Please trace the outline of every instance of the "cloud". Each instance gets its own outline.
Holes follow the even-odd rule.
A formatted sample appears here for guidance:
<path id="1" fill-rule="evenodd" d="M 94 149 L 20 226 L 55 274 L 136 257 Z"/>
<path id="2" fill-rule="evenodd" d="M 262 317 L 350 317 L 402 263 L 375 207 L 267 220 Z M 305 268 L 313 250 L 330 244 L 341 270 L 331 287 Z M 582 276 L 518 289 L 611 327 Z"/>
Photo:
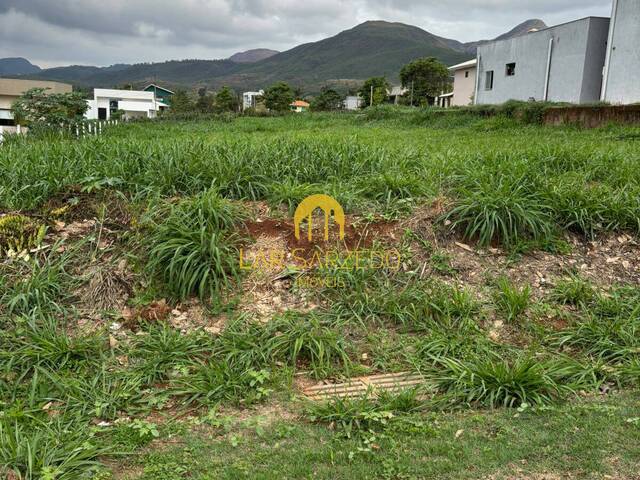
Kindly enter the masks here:
<path id="1" fill-rule="evenodd" d="M 377 19 L 402 22 L 416 25 L 438 35 L 465 41 L 496 37 L 527 18 L 541 18 L 551 25 L 589 15 L 609 15 L 610 6 L 601 0 L 450 0 L 446 3 L 439 0 L 128 0 L 3 0 L 0 4 L 0 57 L 21 56 L 45 66 L 71 64 L 103 65 L 189 58 L 225 58 L 238 51 L 261 47 L 285 50 L 299 44 L 331 36 L 366 20 Z"/>

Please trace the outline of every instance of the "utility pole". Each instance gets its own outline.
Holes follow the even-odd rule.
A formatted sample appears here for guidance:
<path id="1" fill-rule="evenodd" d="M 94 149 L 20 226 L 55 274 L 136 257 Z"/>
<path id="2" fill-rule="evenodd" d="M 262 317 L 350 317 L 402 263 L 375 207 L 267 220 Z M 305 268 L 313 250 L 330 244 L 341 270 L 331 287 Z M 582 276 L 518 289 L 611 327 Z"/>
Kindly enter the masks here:
<path id="1" fill-rule="evenodd" d="M 414 82 L 412 79 L 411 86 L 410 104 L 413 108 L 413 104 L 414 88 Z"/>
<path id="2" fill-rule="evenodd" d="M 374 87 L 375 86 L 371 85 L 370 94 L 370 107 L 373 106 L 373 101 Z"/>

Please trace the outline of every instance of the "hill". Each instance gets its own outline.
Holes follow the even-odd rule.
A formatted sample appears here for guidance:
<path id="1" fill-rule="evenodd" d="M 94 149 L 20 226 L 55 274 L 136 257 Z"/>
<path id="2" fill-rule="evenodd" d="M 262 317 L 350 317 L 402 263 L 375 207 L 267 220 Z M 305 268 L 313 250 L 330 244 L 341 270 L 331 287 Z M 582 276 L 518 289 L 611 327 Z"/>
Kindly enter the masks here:
<path id="1" fill-rule="evenodd" d="M 236 63 L 254 63 L 268 58 L 281 52 L 269 49 L 268 49 L 254 49 L 241 52 L 235 54 L 227 59 Z"/>
<path id="2" fill-rule="evenodd" d="M 7 75 L 7 76 L 31 74 L 37 73 L 41 71 L 40 67 L 34 65 L 24 58 L 19 57 L 15 58 L 6 58 L 0 59 L 0 76 Z"/>
<path id="3" fill-rule="evenodd" d="M 238 53 L 226 60 L 188 60 L 105 67 L 77 66 L 53 68 L 29 74 L 29 78 L 36 78 L 65 81 L 84 87 L 109 87 L 127 84 L 138 86 L 151 82 L 162 83 L 170 87 L 196 88 L 202 86 L 218 88 L 224 84 L 239 90 L 262 88 L 278 80 L 283 80 L 310 91 L 316 91 L 320 86 L 329 83 L 345 86 L 354 86 L 370 76 L 384 76 L 396 82 L 400 68 L 417 57 L 434 56 L 446 64 L 455 64 L 474 57 L 477 46 L 485 41 L 465 43 L 437 36 L 415 26 L 381 21 L 369 21 L 333 36 L 316 42 L 304 44 L 280 53 L 262 49 Z M 508 38 L 526 33 L 532 28 L 544 28 L 544 22 L 537 20 L 529 20 L 497 38 Z"/>

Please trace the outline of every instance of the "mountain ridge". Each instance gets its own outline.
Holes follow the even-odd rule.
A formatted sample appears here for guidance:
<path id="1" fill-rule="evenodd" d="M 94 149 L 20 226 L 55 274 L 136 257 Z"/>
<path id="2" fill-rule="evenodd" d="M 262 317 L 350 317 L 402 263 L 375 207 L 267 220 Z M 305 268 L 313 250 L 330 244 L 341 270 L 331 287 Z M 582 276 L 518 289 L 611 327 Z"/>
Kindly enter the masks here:
<path id="1" fill-rule="evenodd" d="M 276 51 L 265 49 L 257 49 L 239 52 L 224 60 L 174 60 L 156 63 L 122 64 L 105 67 L 83 66 L 79 65 L 52 68 L 24 74 L 23 78 L 32 78 L 65 81 L 81 87 L 109 87 L 132 84 L 137 87 L 152 82 L 165 84 L 170 88 L 183 87 L 193 89 L 203 86 L 218 88 L 225 84 L 239 90 L 263 88 L 276 81 L 283 80 L 299 87 L 314 91 L 327 84 L 345 88 L 352 88 L 365 79 L 372 76 L 384 76 L 396 82 L 401 67 L 414 59 L 431 55 L 449 65 L 468 60 L 475 55 L 476 48 L 488 40 L 465 43 L 441 37 L 415 26 L 397 22 L 388 22 L 381 20 L 370 20 L 325 39 L 300 45 L 283 52 L 271 53 Z M 546 28 L 545 23 L 536 18 L 523 22 L 495 39 L 503 39 L 524 34 L 533 28 Z"/>

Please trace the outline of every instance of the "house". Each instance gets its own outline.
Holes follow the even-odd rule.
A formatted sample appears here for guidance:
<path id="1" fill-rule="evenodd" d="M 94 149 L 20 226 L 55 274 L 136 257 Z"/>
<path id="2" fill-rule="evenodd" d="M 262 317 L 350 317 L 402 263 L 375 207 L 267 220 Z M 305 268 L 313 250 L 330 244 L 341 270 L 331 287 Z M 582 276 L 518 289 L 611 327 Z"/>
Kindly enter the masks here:
<path id="1" fill-rule="evenodd" d="M 398 105 L 400 101 L 400 98 L 408 92 L 408 89 L 404 88 L 400 86 L 392 86 L 391 90 L 387 90 L 388 98 L 389 102 L 395 105 Z"/>
<path id="2" fill-rule="evenodd" d="M 489 42 L 478 47 L 475 104 L 500 104 L 511 99 L 576 103 L 576 104 L 600 101 L 603 79 L 602 73 L 605 62 L 610 19 L 598 17 L 589 17 L 536 31 L 514 38 Z M 632 4 L 638 0 L 630 0 Z"/>
<path id="3" fill-rule="evenodd" d="M 256 108 L 258 103 L 258 99 L 264 95 L 263 89 L 258 91 L 249 91 L 243 93 L 243 99 L 242 106 L 243 110 L 250 108 Z"/>
<path id="4" fill-rule="evenodd" d="M 0 126 L 14 126 L 14 118 L 11 109 L 12 104 L 23 94 L 27 91 L 34 88 L 41 88 L 46 89 L 47 93 L 68 93 L 72 92 L 72 85 L 58 82 L 49 81 L 29 80 L 0 78 Z"/>
<path id="5" fill-rule="evenodd" d="M 472 104 L 474 99 L 476 84 L 476 71 L 477 59 L 474 59 L 449 67 L 449 70 L 452 74 L 454 79 L 453 86 L 453 91 L 449 93 L 440 95 L 438 105 L 442 107 L 457 106 L 464 106 Z"/>
<path id="6" fill-rule="evenodd" d="M 608 42 L 608 47 L 605 65 L 603 86 L 600 99 L 615 104 L 630 104 L 640 102 L 640 0 L 614 0 Z"/>
<path id="7" fill-rule="evenodd" d="M 108 89 L 94 89 L 94 99 L 87 101 L 89 108 L 85 115 L 86 119 L 109 120 L 114 113 L 118 111 L 124 111 L 122 119 L 127 120 L 137 118 L 155 118 L 159 112 L 170 107 L 156 98 L 153 91 L 140 91 Z"/>
<path id="8" fill-rule="evenodd" d="M 344 109 L 346 110 L 350 110 L 351 111 L 360 109 L 362 107 L 363 99 L 363 98 L 358 95 L 349 95 L 351 96 L 347 96 L 343 102 Z"/>
<path id="9" fill-rule="evenodd" d="M 175 92 L 162 87 L 155 84 L 151 84 L 144 88 L 144 91 L 150 92 L 154 92 L 156 98 L 164 104 L 170 106 L 171 106 L 171 99 Z"/>
<path id="10" fill-rule="evenodd" d="M 291 111 L 298 113 L 302 113 L 308 111 L 310 105 L 308 102 L 301 100 L 296 100 L 290 104 L 290 107 Z"/>

